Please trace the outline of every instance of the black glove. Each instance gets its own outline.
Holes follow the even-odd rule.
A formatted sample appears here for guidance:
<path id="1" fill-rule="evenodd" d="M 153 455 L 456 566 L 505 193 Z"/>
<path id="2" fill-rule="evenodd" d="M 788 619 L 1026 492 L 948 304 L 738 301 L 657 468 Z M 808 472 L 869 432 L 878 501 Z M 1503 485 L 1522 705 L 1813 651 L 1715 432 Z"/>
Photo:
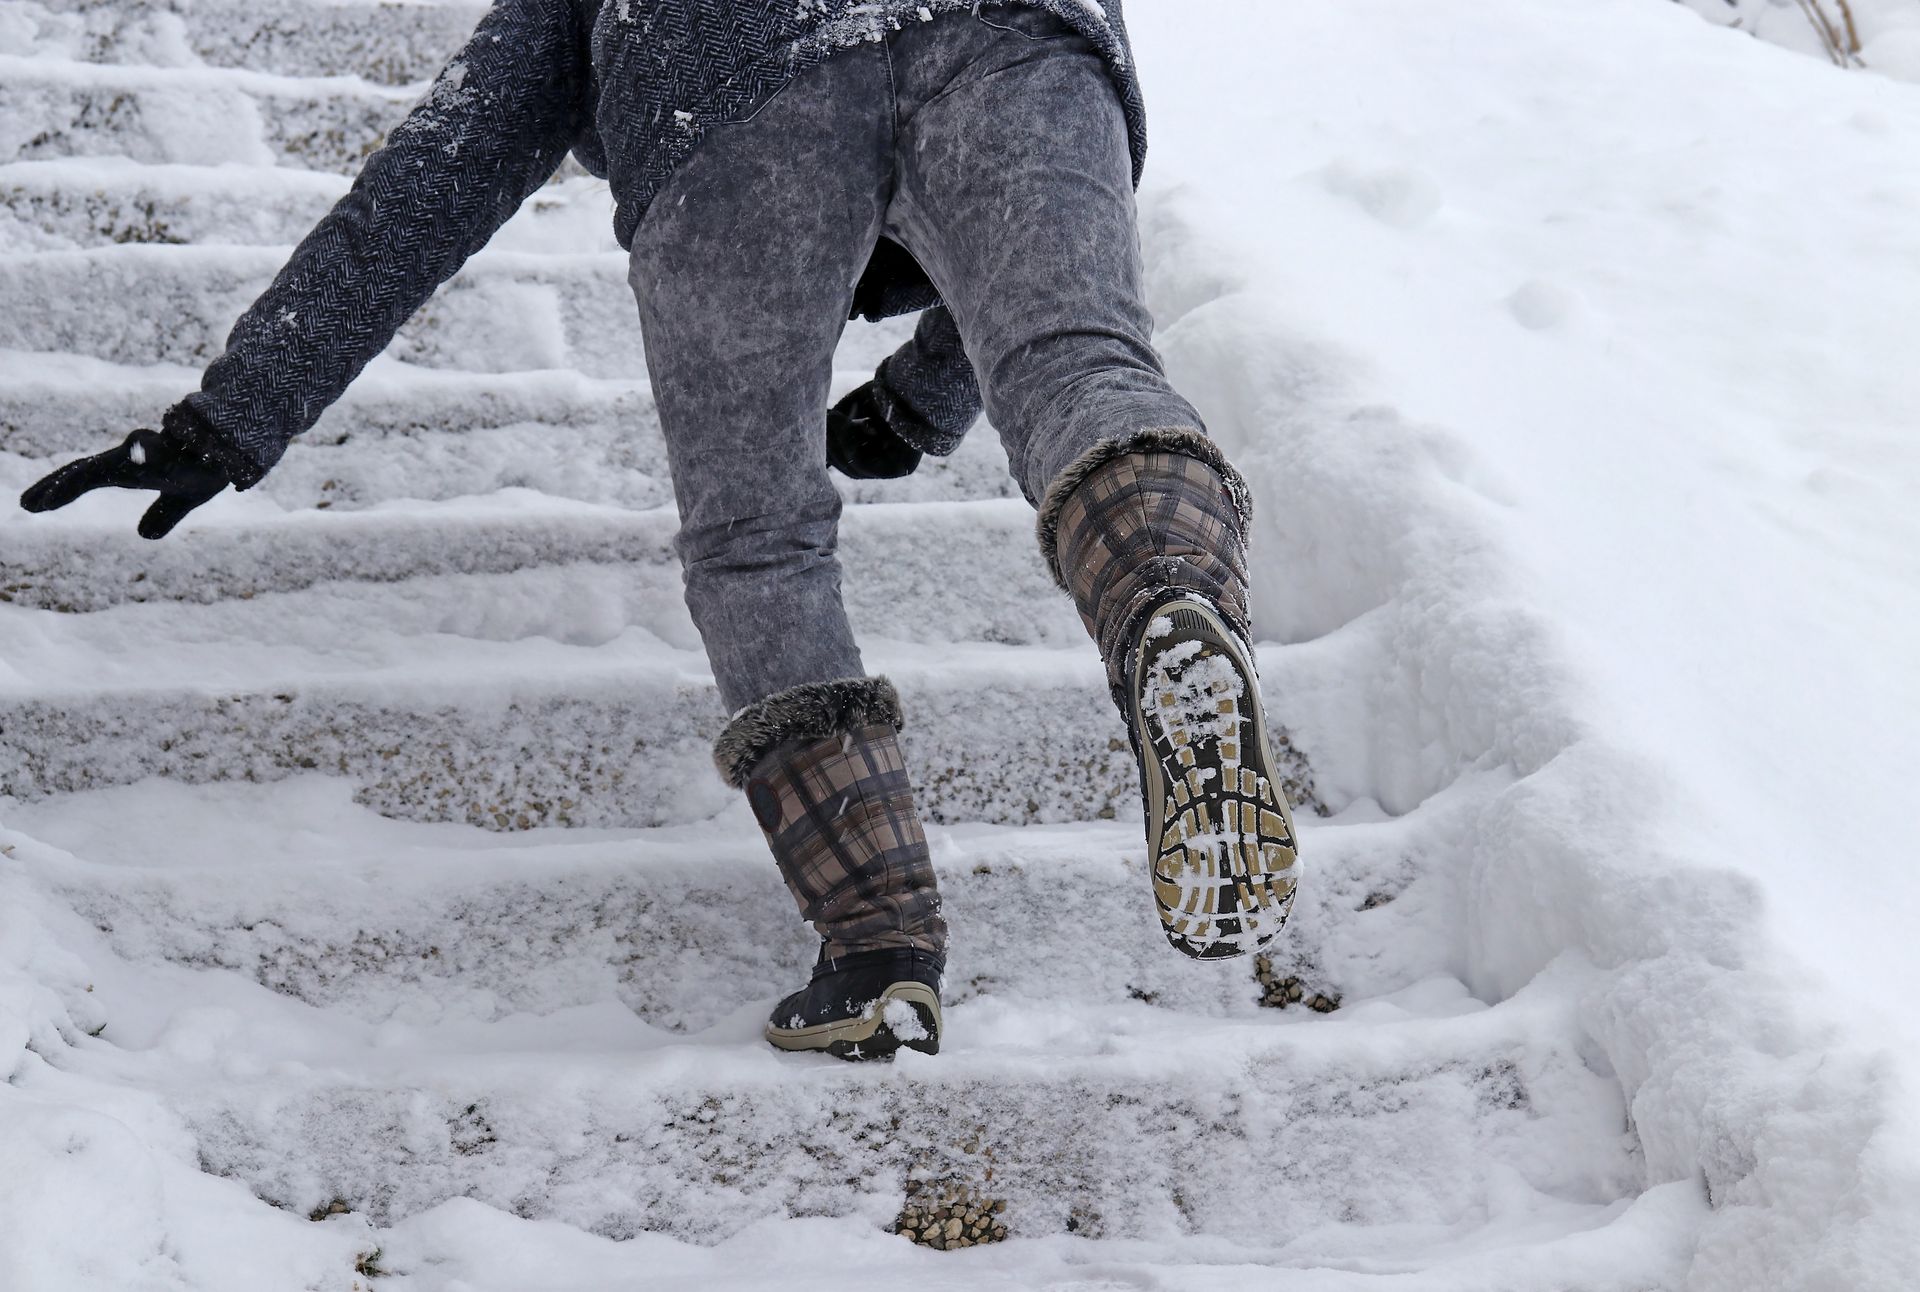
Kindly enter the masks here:
<path id="1" fill-rule="evenodd" d="M 871 380 L 843 397 L 828 413 L 827 436 L 827 463 L 850 479 L 888 479 L 909 476 L 921 462 L 922 453 L 897 436 L 889 426 L 882 398 Z"/>
<path id="2" fill-rule="evenodd" d="M 167 433 L 137 428 L 120 445 L 101 454 L 73 461 L 50 473 L 24 491 L 19 502 L 26 511 L 38 513 L 60 508 L 96 488 L 107 487 L 156 490 L 159 494 L 137 524 L 140 536 L 156 540 L 168 534 L 187 514 L 226 488 L 231 481 L 224 470 Z"/>

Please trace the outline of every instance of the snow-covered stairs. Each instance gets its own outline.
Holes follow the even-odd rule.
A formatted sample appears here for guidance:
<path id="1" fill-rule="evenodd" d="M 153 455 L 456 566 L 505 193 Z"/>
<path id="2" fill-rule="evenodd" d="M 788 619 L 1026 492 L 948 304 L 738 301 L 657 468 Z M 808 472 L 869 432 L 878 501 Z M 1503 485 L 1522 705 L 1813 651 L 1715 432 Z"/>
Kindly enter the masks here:
<path id="1" fill-rule="evenodd" d="M 286 257 L 288 248 L 129 244 L 87 251 L 47 252 L 0 266 L 0 291 L 23 307 L 0 324 L 0 344 L 22 349 L 39 337 L 58 349 L 118 363 L 204 364 L 219 354 L 232 319 L 264 289 Z M 635 377 L 645 368 L 629 317 L 634 311 L 619 252 L 537 254 L 487 251 L 478 255 L 403 327 L 390 352 L 428 367 L 509 371 L 567 367 L 598 377 Z"/>
<path id="2" fill-rule="evenodd" d="M 713 1242 L 768 1214 L 839 1214 L 893 1201 L 908 1176 L 953 1179 L 1004 1203 L 1015 1233 L 1146 1239 L 1249 1238 L 1273 1246 L 1379 1225 L 1382 1254 L 1471 1224 L 1494 1192 L 1522 1177 L 1586 1224 L 1604 1223 L 1630 1194 L 1636 1165 L 1618 1104 L 1561 996 L 1547 989 L 1489 1007 L 1433 966 L 1447 954 L 1445 851 L 1490 785 L 1469 784 L 1398 820 L 1365 815 L 1307 826 L 1321 881 L 1304 895 L 1287 965 L 1348 1003 L 1333 1015 L 1263 1010 L 1243 965 L 1200 968 L 1172 957 L 1140 902 L 1147 885 L 1133 824 L 935 828 L 931 835 L 955 933 L 948 1049 L 880 1072 L 779 1057 L 756 1044 L 766 1000 L 789 982 L 806 943 L 739 810 L 714 825 L 648 832 L 538 831 L 477 846 L 444 828 L 378 820 L 352 807 L 339 781 L 311 780 L 275 787 L 143 787 L 94 796 L 84 826 L 58 802 L 25 808 L 22 829 L 62 835 L 93 861 L 42 851 L 35 868 L 112 952 L 110 994 L 192 995 L 197 1005 L 122 1026 L 114 1017 L 85 1053 L 96 1074 L 160 1090 L 193 1128 L 203 1164 L 304 1215 L 340 1203 L 384 1225 L 457 1196 L 622 1238 L 646 1230 Z M 198 815 L 229 823 L 142 847 L 137 823 Z"/>
<path id="3" fill-rule="evenodd" d="M 577 177 L 554 182 L 419 317 L 257 491 L 216 501 L 164 544 L 135 538 L 131 499 L 98 496 L 55 516 L 0 515 L 0 779 L 14 866 L 55 901 L 90 976 L 57 1067 L 161 1101 L 189 1130 L 200 1165 L 293 1212 L 396 1224 L 458 1197 L 605 1235 L 721 1240 L 768 1216 L 894 1215 L 910 1178 L 953 1179 L 1000 1201 L 1012 1235 L 1166 1240 L 1197 1261 L 1232 1259 L 1409 1269 L 1497 1218 L 1553 1217 L 1543 1233 L 1606 1226 L 1629 1210 L 1641 1173 L 1617 1084 L 1559 990 L 1481 1001 L 1463 985 L 1456 886 L 1497 774 L 1469 774 L 1398 819 L 1364 805 L 1320 820 L 1311 760 L 1343 774 L 1353 749 L 1287 751 L 1309 869 L 1293 933 L 1267 969 L 1341 1004 L 1330 1013 L 1264 1008 L 1253 964 L 1192 965 L 1164 946 L 1144 873 L 1134 768 L 1078 620 L 1046 577 L 990 429 L 908 481 L 845 485 L 847 600 L 873 666 L 898 680 L 910 712 L 906 738 L 954 929 L 946 1051 L 873 1071 L 771 1053 L 756 1038 L 768 1004 L 802 974 L 810 949 L 747 814 L 707 764 L 719 708 L 679 596 L 663 453 L 603 188 Z M 6 3 L 0 28 L 0 488 L 16 490 L 61 459 L 104 447 L 187 391 L 251 297 L 480 12 L 471 4 Z M 1363 626 L 1355 649 L 1263 648 L 1274 717 L 1372 683 Z M 850 386 L 904 335 L 899 326 L 851 329 L 837 365 Z M 1656 1285 L 1659 1251 L 1622 1255 L 1621 1286 Z"/>
<path id="4" fill-rule="evenodd" d="M 105 0 L 21 0 L 11 6 L 19 27 L 32 33 L 36 46 L 75 60 L 113 65 L 188 60 L 287 77 L 353 76 L 381 85 L 403 85 L 429 78 L 464 40 L 487 6 L 473 3 L 389 3 L 260 4 L 237 0 L 196 0 L 131 7 Z"/>

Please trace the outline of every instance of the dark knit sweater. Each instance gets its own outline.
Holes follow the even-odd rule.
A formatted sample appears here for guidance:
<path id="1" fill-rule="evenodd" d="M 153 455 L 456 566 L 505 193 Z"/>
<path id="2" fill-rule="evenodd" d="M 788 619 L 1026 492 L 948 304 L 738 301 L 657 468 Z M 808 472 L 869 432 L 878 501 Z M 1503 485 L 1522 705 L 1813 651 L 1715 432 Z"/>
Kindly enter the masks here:
<path id="1" fill-rule="evenodd" d="M 627 247 L 652 198 L 710 128 L 749 117 L 789 80 L 837 52 L 942 12 L 976 7 L 970 0 L 499 0 L 422 100 L 368 159 L 351 190 L 300 244 L 269 288 L 239 320 L 188 406 L 181 433 L 246 489 L 275 465 L 292 437 L 308 429 L 408 319 L 551 176 L 570 150 L 594 173 L 612 181 L 616 238 Z M 979 399 L 949 323 L 927 328 L 886 368 L 892 392 L 937 426 L 940 442 L 956 442 Z M 1136 182 L 1145 153 L 1144 114 L 1118 0 L 1012 0 L 1047 10 L 1095 45 L 1107 64 L 1128 121 Z M 906 252 L 883 241 L 856 293 L 854 314 L 875 319 L 929 307 L 938 296 Z"/>

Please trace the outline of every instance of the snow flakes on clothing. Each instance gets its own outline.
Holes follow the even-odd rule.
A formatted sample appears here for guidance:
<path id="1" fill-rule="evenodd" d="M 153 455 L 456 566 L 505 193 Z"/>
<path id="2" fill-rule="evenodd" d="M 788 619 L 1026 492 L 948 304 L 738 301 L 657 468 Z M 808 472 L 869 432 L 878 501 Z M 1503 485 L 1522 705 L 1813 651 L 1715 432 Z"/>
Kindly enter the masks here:
<path id="1" fill-rule="evenodd" d="M 741 3 L 737 0 L 620 0 L 620 23 L 605 22 L 598 0 L 585 0 L 598 99 L 592 106 L 593 128 L 575 150 L 587 169 L 612 178 L 617 205 L 614 230 L 622 246 L 628 245 L 651 199 L 708 127 L 749 118 L 791 79 L 837 53 L 877 41 L 912 24 L 950 13 L 982 10 L 978 0 L 797 0 L 791 8 Z M 1127 119 L 1135 179 L 1141 177 L 1146 147 L 1144 105 L 1133 71 L 1120 0 L 1003 0 L 1001 7 L 1043 9 L 1093 45 L 1107 65 Z M 676 128 L 674 108 L 692 113 L 693 129 Z M 670 41 L 651 36 L 656 26 L 675 35 Z"/>
<path id="2" fill-rule="evenodd" d="M 722 0 L 581 0 L 562 6 L 539 0 L 498 0 L 422 101 L 367 162 L 353 189 L 301 244 L 269 290 L 242 317 L 190 403 L 225 443 L 220 458 L 238 488 L 251 487 L 279 460 L 292 438 L 310 428 L 406 321 L 556 170 L 570 149 L 592 173 L 612 180 L 616 238 L 627 247 L 654 196 L 712 126 L 749 118 L 789 81 L 836 53 L 928 15 L 971 8 L 970 0 L 811 0 L 792 9 Z M 1118 0 L 1012 0 L 1048 12 L 1093 44 L 1105 61 L 1126 115 L 1135 181 L 1145 162 L 1144 108 L 1131 66 Z M 903 257 L 859 295 L 859 312 L 871 318 L 923 309 L 938 298 L 915 265 Z M 274 322 L 291 312 L 306 321 L 296 342 Z"/>

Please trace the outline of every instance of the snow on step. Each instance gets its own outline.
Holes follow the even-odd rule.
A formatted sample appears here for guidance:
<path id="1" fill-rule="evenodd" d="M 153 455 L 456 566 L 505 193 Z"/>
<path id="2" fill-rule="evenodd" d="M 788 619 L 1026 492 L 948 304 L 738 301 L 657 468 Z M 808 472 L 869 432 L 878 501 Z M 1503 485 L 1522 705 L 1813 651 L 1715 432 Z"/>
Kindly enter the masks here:
<path id="1" fill-rule="evenodd" d="M 291 76 L 351 74 L 384 84 L 405 84 L 428 79 L 465 41 L 487 7 L 462 0 L 456 3 L 298 3 L 237 0 L 174 0 L 130 6 L 110 0 L 60 0 L 38 3 L 15 1 L 19 21 L 28 27 L 23 46 L 44 55 L 100 63 L 186 64 L 196 59 L 207 64 Z"/>
<path id="2" fill-rule="evenodd" d="M 196 247 L 129 244 L 80 252 L 54 252 L 0 257 L 0 293 L 17 306 L 0 319 L 0 347 L 66 350 L 125 364 L 164 363 L 203 366 L 221 353 L 232 323 L 271 281 L 288 256 L 289 248 Z M 487 251 L 476 257 L 403 326 L 387 353 L 418 364 L 478 372 L 569 367 L 600 377 L 636 377 L 646 370 L 623 254 L 540 255 Z"/>
<path id="3" fill-rule="evenodd" d="M 1578 1031 L 1553 1011 L 1514 1001 L 1488 1010 L 1365 1028 L 1327 1019 L 1294 1027 L 1170 1018 L 1139 1008 L 962 1004 L 949 1013 L 950 1042 L 938 1058 L 881 1072 L 757 1052 L 751 1010 L 695 1040 L 659 1037 L 617 1006 L 580 1010 L 511 1028 L 470 1030 L 467 1049 L 438 1036 L 348 1058 L 331 1052 L 261 1062 L 211 1017 L 206 1037 L 178 1036 L 181 1051 L 218 1041 L 255 1073 L 222 1079 L 191 1064 L 150 1065 L 196 1132 L 202 1164 L 303 1215 L 338 1200 L 384 1224 L 458 1197 L 616 1237 L 652 1231 L 712 1242 L 768 1215 L 847 1215 L 873 1194 L 899 1199 L 909 1170 L 968 1179 L 1004 1201 L 1014 1233 L 1156 1238 L 1195 1233 L 1280 1244 L 1334 1225 L 1463 1227 L 1481 1221 L 1503 1190 L 1519 1187 L 1591 1209 L 1594 1224 L 1637 1186 L 1617 1092 L 1580 1060 Z"/>
<path id="4" fill-rule="evenodd" d="M 299 438 L 256 492 L 286 507 L 360 508 L 387 499 L 450 499 L 521 486 L 562 498 L 644 509 L 669 503 L 664 448 L 650 392 L 644 379 L 598 380 L 565 370 L 494 374 L 423 368 L 378 357 L 311 431 Z M 163 410 L 199 384 L 199 369 L 174 365 L 130 367 L 48 352 L 0 351 L 0 449 L 41 461 L 97 452 L 130 427 L 157 425 Z M 905 480 L 838 482 L 848 501 L 963 500 L 1013 496 L 1005 455 L 991 429 L 982 424 L 951 458 L 928 458 Z M 873 358 L 898 344 L 898 326 L 851 326 L 841 352 L 835 389 L 847 389 L 871 376 Z M 23 485 L 48 468 L 40 461 L 8 465 L 0 458 L 0 483 Z"/>
<path id="5" fill-rule="evenodd" d="M 141 163 L 121 157 L 82 157 L 0 164 L 0 252 L 70 250 L 126 243 L 271 245 L 292 246 L 349 190 L 347 176 L 289 168 Z M 526 250 L 612 248 L 611 197 L 604 180 L 575 178 L 553 180 L 536 193 L 488 245 Z"/>
<path id="6" fill-rule="evenodd" d="M 654 1027 L 695 1031 L 788 990 L 815 950 L 746 810 L 736 803 L 714 822 L 648 831 L 537 831 L 501 837 L 465 826 L 388 821 L 353 803 L 350 783 L 308 775 L 270 786 L 145 784 L 15 806 L 9 824 L 67 853 L 35 848 L 24 855 L 34 875 L 102 933 L 128 963 L 234 974 L 280 995 L 371 1023 L 493 1022 L 515 1014 L 546 1014 L 616 999 Z M 934 825 L 929 834 L 953 938 L 945 998 L 950 1005 L 980 999 L 1147 1005 L 1194 1014 L 1249 1017 L 1263 1012 L 1252 962 L 1199 967 L 1171 953 L 1154 916 L 1138 818 L 1121 823 L 1016 829 Z M 1436 844 L 1429 823 L 1461 809 L 1445 802 L 1412 818 L 1322 823 L 1302 813 L 1314 875 L 1296 910 L 1302 933 L 1277 947 L 1276 972 L 1301 977 L 1308 990 L 1356 1001 L 1412 989 L 1445 963 L 1448 846 Z M 108 1040 L 122 1036 L 122 1019 L 109 1015 Z"/>
<path id="7" fill-rule="evenodd" d="M 294 442 L 293 451 L 350 440 L 439 435 L 456 438 L 478 431 L 537 425 L 550 440 L 625 433 L 658 462 L 661 449 L 651 394 L 644 379 L 598 380 L 565 370 L 499 374 L 423 368 L 377 356 L 312 429 Z M 37 350 L 0 350 L 0 447 L 33 458 L 57 458 L 98 449 L 102 426 L 155 425 L 166 408 L 200 384 L 202 368 L 188 365 L 119 365 L 86 356 Z M 260 487 L 270 489 L 283 464 Z"/>
<path id="8" fill-rule="evenodd" d="M 180 537 L 240 515 L 260 498 L 284 508 L 364 509 L 395 500 L 436 501 L 473 497 L 512 487 L 579 502 L 647 510 L 673 501 L 662 437 L 646 381 L 597 382 L 566 370 L 494 375 L 444 372 L 378 358 L 311 431 L 296 439 L 274 470 L 244 498 L 231 498 L 189 520 Z M 157 427 L 166 409 L 200 384 L 199 370 L 175 365 L 130 368 L 74 356 L 0 352 L 0 450 L 22 456 L 11 463 L 0 457 L 0 484 L 21 488 L 59 462 L 105 449 L 134 427 Z M 933 462 L 910 487 L 929 497 L 987 497 L 1007 492 L 1005 461 L 987 433 L 954 459 Z M 849 496 L 876 499 L 886 492 L 863 481 Z M 127 518 L 134 514 L 124 505 L 101 513 Z M 59 517 L 39 517 L 40 525 L 59 524 Z"/>
<path id="9" fill-rule="evenodd" d="M 138 538 L 114 496 L 88 503 L 87 518 L 0 516 L 0 602 L 83 613 L 129 602 L 245 600 L 331 582 L 412 583 L 389 594 L 394 601 L 434 595 L 425 582 L 449 575 L 498 574 L 580 564 L 612 567 L 598 586 L 614 606 L 638 607 L 650 601 L 669 612 L 680 599 L 680 567 L 670 545 L 679 521 L 671 508 L 640 511 L 572 504 L 508 489 L 490 497 L 434 506 L 405 505 L 355 512 L 308 511 L 254 518 L 239 504 L 158 544 Z M 843 516 L 841 551 L 850 613 L 863 630 L 887 637 L 1065 644 L 1083 635 L 1070 604 L 1052 585 L 1033 538 L 1033 510 L 1020 500 L 946 504 L 855 504 Z M 462 580 L 452 596 L 521 596 L 513 586 Z M 672 634 L 684 641 L 691 625 Z"/>
<path id="10" fill-rule="evenodd" d="M 378 87 L 353 76 L 296 79 L 240 70 L 110 66 L 0 54 L 0 82 L 8 88 L 7 110 L 0 114 L 0 161 L 87 156 L 120 156 L 151 163 L 277 165 L 352 174 L 419 97 L 416 90 Z"/>
<path id="11" fill-rule="evenodd" d="M 290 244 L 298 239 L 347 191 L 347 179 L 333 174 L 289 169 L 143 164 L 120 158 L 100 157 L 18 162 L 0 166 L 0 251 L 68 250 L 107 244 L 144 243 Z"/>
<path id="12" fill-rule="evenodd" d="M 535 824 L 652 825 L 700 820 L 731 800 L 709 764 L 710 742 L 724 718 L 700 653 L 662 644 L 685 614 L 652 597 L 635 611 L 654 622 L 627 624 L 585 571 L 552 588 L 559 572 L 541 571 L 526 581 L 526 600 L 463 598 L 397 602 L 338 585 L 329 592 L 206 607 L 150 605 L 75 617 L 37 615 L 9 646 L 9 673 L 0 692 L 0 794 L 35 796 L 164 776 L 191 782 L 276 779 L 304 769 L 337 772 L 361 784 L 360 801 L 394 816 L 523 828 Z M 897 681 L 910 718 L 903 740 L 919 772 L 919 799 L 936 819 L 1022 823 L 1108 817 L 1138 800 L 1137 773 L 1092 650 L 868 642 L 867 666 Z M 569 640 L 555 639 L 549 603 L 570 600 Z M 1295 755 L 1292 780 L 1305 781 L 1305 765 Z"/>
<path id="13" fill-rule="evenodd" d="M 290 248 L 174 246 L 130 244 L 82 251 L 0 255 L 0 292 L 17 307 L 0 317 L 0 348 L 69 351 L 127 365 L 169 364 L 203 366 L 221 353 L 233 322 L 262 292 L 290 254 Z M 470 371 L 509 371 L 569 367 L 600 378 L 635 378 L 646 373 L 635 306 L 626 278 L 626 257 L 619 252 L 541 254 L 488 249 L 473 258 L 403 326 L 387 354 L 423 366 Z M 896 328 L 849 328 L 837 362 L 870 370 L 899 342 Z"/>
<path id="14" fill-rule="evenodd" d="M 194 1128 L 201 1163 L 302 1214 L 341 1201 L 384 1225 L 458 1196 L 616 1236 L 655 1231 L 711 1242 L 766 1214 L 840 1214 L 898 1204 L 907 1174 L 961 1179 L 1002 1200 L 1015 1234 L 1213 1235 L 1278 1246 L 1336 1226 L 1465 1226 L 1524 1201 L 1605 1222 L 1638 1184 L 1638 1164 L 1618 1092 L 1571 1018 L 1581 971 L 1568 967 L 1489 1009 L 1448 974 L 1463 931 L 1447 916 L 1464 866 L 1456 825 L 1485 801 L 1472 786 L 1393 821 L 1363 814 L 1307 828 L 1317 876 L 1301 910 L 1316 932 L 1300 951 L 1345 989 L 1346 1006 L 1330 1017 L 1255 1008 L 1247 964 L 1194 965 L 1165 948 L 1151 914 L 1136 823 L 1057 830 L 933 830 L 955 938 L 944 1054 L 877 1072 L 764 1050 L 755 1034 L 769 1002 L 796 979 L 809 949 L 743 810 L 692 830 L 612 835 L 546 833 L 507 841 L 376 820 L 346 804 L 347 786 L 315 778 L 289 785 L 197 791 L 161 784 L 21 808 L 17 822 L 34 837 L 17 859 L 98 929 L 106 944 L 91 958 L 100 1038 L 80 1042 L 70 1062 L 89 1075 L 158 1091 Z M 181 825 L 135 835 L 130 821 Z"/>

